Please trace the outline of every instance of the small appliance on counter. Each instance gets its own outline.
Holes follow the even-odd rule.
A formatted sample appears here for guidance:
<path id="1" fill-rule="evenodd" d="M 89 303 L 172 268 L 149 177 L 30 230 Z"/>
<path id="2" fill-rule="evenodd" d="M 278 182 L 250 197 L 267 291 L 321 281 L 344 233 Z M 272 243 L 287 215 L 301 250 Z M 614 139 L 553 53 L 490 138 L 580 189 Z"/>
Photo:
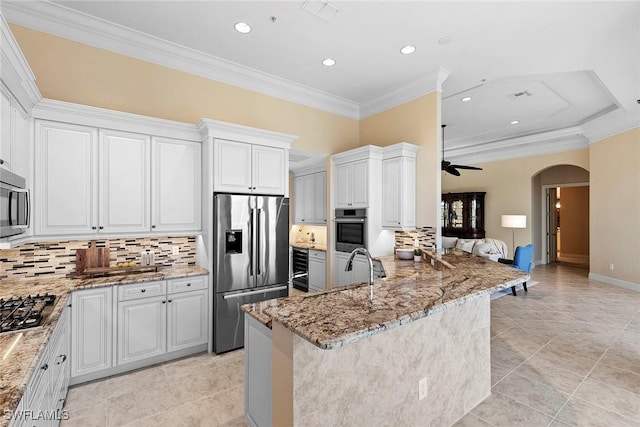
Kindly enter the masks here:
<path id="1" fill-rule="evenodd" d="M 289 264 L 289 199 L 281 196 L 259 196 L 224 194 L 214 194 L 213 238 L 214 302 L 213 348 L 216 354 L 236 349 L 244 346 L 244 313 L 240 310 L 241 305 L 276 298 L 288 296 Z"/>

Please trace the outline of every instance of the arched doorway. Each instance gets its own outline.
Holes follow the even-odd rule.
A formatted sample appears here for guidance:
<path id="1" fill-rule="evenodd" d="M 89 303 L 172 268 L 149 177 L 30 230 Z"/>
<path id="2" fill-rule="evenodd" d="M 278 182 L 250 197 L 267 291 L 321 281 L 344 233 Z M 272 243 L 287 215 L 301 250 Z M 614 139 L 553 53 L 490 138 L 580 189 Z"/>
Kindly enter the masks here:
<path id="1" fill-rule="evenodd" d="M 588 268 L 589 249 L 589 172 L 583 168 L 572 165 L 556 165 L 540 171 L 532 177 L 532 235 L 536 248 L 540 248 L 535 258 L 543 264 L 556 262 L 560 261 Z"/>

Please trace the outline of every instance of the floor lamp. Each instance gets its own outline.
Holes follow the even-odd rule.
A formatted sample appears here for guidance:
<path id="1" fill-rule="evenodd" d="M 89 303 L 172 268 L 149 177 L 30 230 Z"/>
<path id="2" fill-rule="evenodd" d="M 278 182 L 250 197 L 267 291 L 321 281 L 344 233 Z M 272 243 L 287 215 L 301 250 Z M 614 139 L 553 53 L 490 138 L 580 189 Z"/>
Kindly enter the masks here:
<path id="1" fill-rule="evenodd" d="M 512 246 L 513 254 L 515 257 L 515 228 L 526 228 L 526 215 L 501 215 L 501 226 L 505 228 L 512 228 Z"/>

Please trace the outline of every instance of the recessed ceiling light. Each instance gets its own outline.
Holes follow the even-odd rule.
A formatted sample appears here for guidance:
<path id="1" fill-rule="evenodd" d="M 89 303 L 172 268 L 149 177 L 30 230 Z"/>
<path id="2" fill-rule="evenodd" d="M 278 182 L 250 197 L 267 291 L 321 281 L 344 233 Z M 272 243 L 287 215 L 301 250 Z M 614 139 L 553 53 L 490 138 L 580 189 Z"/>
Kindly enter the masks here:
<path id="1" fill-rule="evenodd" d="M 403 46 L 400 50 L 401 53 L 407 55 L 415 52 L 416 48 L 415 47 L 410 45 Z"/>
<path id="2" fill-rule="evenodd" d="M 335 65 L 336 61 L 335 60 L 330 58 L 327 58 L 323 60 L 322 63 L 324 66 L 330 67 L 334 65 Z"/>
<path id="3" fill-rule="evenodd" d="M 453 39 L 453 37 L 449 36 L 444 36 L 438 40 L 438 43 L 442 45 L 450 43 Z"/>
<path id="4" fill-rule="evenodd" d="M 469 96 L 467 96 L 462 98 L 461 99 L 462 102 L 467 102 L 471 100 L 473 98 Z"/>
<path id="5" fill-rule="evenodd" d="M 515 125 L 520 123 L 520 121 L 518 120 L 514 120 L 510 122 L 511 125 Z"/>
<path id="6" fill-rule="evenodd" d="M 251 30 L 251 26 L 248 24 L 244 22 L 239 22 L 235 24 L 235 30 L 243 34 L 249 33 Z"/>

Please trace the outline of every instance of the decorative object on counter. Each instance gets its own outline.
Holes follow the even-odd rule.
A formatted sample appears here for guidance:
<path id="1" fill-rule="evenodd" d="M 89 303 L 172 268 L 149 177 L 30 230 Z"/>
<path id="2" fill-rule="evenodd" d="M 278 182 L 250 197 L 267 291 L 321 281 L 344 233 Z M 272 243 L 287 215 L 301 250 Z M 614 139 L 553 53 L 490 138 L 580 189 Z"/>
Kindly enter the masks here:
<path id="1" fill-rule="evenodd" d="M 414 252 L 414 248 L 396 248 L 396 255 L 398 259 L 405 260 L 411 260 Z"/>
<path id="2" fill-rule="evenodd" d="M 87 269 L 98 268 L 108 268 L 110 264 L 110 251 L 108 241 L 104 247 L 97 247 L 95 239 L 89 242 L 89 247 L 86 249 L 76 249 L 76 274 L 80 275 L 84 274 Z"/>
<path id="3" fill-rule="evenodd" d="M 504 228 L 512 228 L 512 246 L 515 254 L 515 228 L 526 228 L 526 215 L 501 215 L 501 226 Z"/>
<path id="4" fill-rule="evenodd" d="M 415 250 L 414 248 L 413 254 L 414 262 L 418 262 L 422 261 L 422 258 L 423 252 L 420 248 L 416 248 Z"/>

